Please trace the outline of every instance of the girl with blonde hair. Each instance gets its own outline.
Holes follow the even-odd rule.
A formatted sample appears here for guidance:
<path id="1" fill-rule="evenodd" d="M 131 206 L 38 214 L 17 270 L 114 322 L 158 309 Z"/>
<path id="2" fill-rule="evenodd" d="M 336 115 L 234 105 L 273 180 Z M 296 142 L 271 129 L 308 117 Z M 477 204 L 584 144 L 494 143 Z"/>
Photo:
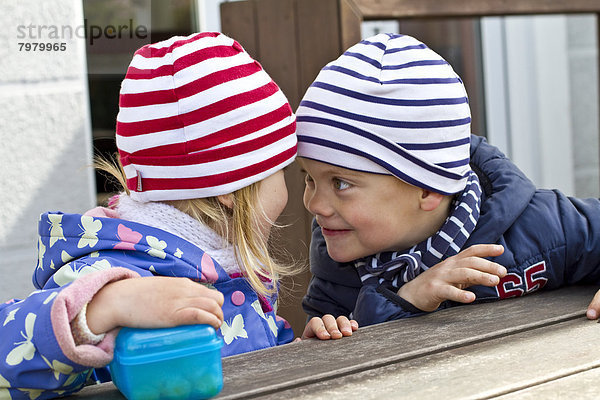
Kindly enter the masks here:
<path id="1" fill-rule="evenodd" d="M 285 96 L 262 68 L 236 41 L 219 33 L 204 32 L 144 46 L 135 53 L 121 87 L 116 136 L 119 153 L 118 167 L 105 161 L 99 166 L 121 180 L 125 191 L 111 199 L 108 208 L 97 208 L 85 214 L 43 213 L 39 223 L 39 261 L 32 280 L 38 289 L 23 301 L 12 300 L 0 306 L 2 337 L 0 345 L 0 392 L 18 399 L 33 390 L 44 398 L 70 394 L 82 388 L 93 371 L 109 379 L 104 367 L 112 360 L 115 335 L 120 327 L 158 328 L 192 324 L 211 324 L 224 339 L 223 357 L 291 342 L 294 336 L 289 324 L 275 314 L 279 278 L 295 271 L 271 258 L 267 245 L 272 227 L 288 201 L 283 171 L 296 157 L 295 118 Z M 338 322 L 330 316 L 311 320 L 304 336 L 326 338 L 350 335 L 355 327 L 346 319 Z"/>

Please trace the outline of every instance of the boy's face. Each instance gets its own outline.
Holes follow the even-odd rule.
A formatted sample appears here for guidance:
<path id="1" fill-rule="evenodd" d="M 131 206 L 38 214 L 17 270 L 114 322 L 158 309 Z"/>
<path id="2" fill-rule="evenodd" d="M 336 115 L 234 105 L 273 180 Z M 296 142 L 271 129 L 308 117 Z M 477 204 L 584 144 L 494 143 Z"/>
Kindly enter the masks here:
<path id="1" fill-rule="evenodd" d="M 404 250 L 423 240 L 418 228 L 420 221 L 418 215 L 422 215 L 419 198 L 423 195 L 421 189 L 405 183 L 394 176 L 360 172 L 351 170 L 304 158 L 297 159 L 306 173 L 306 183 L 304 195 L 304 205 L 315 217 L 322 230 L 330 257 L 337 262 L 348 262 L 383 251 Z"/>

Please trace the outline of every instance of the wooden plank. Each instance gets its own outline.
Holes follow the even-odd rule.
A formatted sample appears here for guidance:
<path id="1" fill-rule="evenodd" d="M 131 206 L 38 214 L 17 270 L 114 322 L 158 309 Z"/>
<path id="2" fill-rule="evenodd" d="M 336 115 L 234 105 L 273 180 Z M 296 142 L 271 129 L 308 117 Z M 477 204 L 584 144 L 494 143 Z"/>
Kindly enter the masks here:
<path id="1" fill-rule="evenodd" d="M 299 89 L 300 62 L 298 52 L 298 32 L 295 0 L 256 0 L 257 26 L 257 34 L 260 50 L 257 59 L 287 97 L 292 109 L 296 109 L 302 94 Z M 273 247 L 284 249 L 294 259 L 304 263 L 308 256 L 308 249 L 307 245 L 309 238 L 306 227 L 292 225 L 304 220 L 304 208 L 302 202 L 303 183 L 299 178 L 298 167 L 289 167 L 286 173 L 289 193 L 288 204 L 278 222 L 291 226 L 281 232 L 282 236 L 272 239 Z M 284 279 L 281 286 L 278 314 L 285 318 L 291 324 L 296 336 L 300 336 L 305 324 L 306 316 L 302 310 L 300 302 L 305 292 L 310 277 L 306 274 Z"/>
<path id="2" fill-rule="evenodd" d="M 256 4 L 258 40 L 260 47 L 257 58 L 264 68 L 279 86 L 287 97 L 293 109 L 296 109 L 301 95 L 298 90 L 298 63 L 296 22 L 294 0 L 258 0 Z"/>
<path id="3" fill-rule="evenodd" d="M 303 28 L 298 30 L 296 0 L 250 0 L 221 3 L 221 19 L 222 31 L 239 41 L 254 59 L 258 60 L 286 95 L 293 108 L 296 108 L 301 96 L 321 67 L 338 55 L 338 41 L 335 37 L 331 40 L 323 40 L 324 37 L 330 38 L 336 24 L 328 21 L 337 21 L 336 0 L 311 0 L 299 2 Z M 310 218 L 304 208 L 302 198 L 304 188 L 303 177 L 297 165 L 293 164 L 285 171 L 289 194 L 288 205 L 277 222 L 287 227 L 277 233 L 272 242 L 272 247 L 286 263 L 295 259 L 299 265 L 305 267 L 305 271 L 293 277 L 287 277 L 282 280 L 278 312 L 292 325 L 296 335 L 300 336 L 305 325 L 306 317 L 301 307 L 301 300 L 306 291 L 311 276 L 306 265 L 308 257 L 308 244 L 310 240 Z M 309 48 L 303 49 L 302 57 L 298 56 L 298 35 L 310 31 L 312 41 Z M 327 3 L 335 6 L 325 14 Z M 319 12 L 315 17 L 306 14 L 310 12 Z"/>
<path id="4" fill-rule="evenodd" d="M 108 382 L 97 385 L 88 386 L 83 389 L 79 392 L 71 396 L 64 397 L 67 399 L 71 399 L 75 400 L 79 399 L 94 400 L 121 400 L 126 399 L 116 388 L 112 382 Z"/>
<path id="5" fill-rule="evenodd" d="M 281 248 L 285 249 L 305 268 L 303 272 L 291 278 L 284 279 L 281 288 L 281 297 L 278 313 L 289 321 L 292 326 L 296 335 L 301 336 L 306 320 L 306 315 L 303 311 L 301 305 L 302 298 L 306 292 L 311 276 L 308 266 L 308 247 L 311 233 L 310 228 L 312 218 L 303 206 L 304 176 L 301 172 L 298 163 L 293 163 L 286 171 L 286 181 L 288 188 L 288 204 L 278 222 L 288 227 L 283 230 L 281 240 L 277 240 Z M 308 87 L 316 77 L 322 67 L 340 55 L 341 51 L 339 44 L 338 11 L 338 0 L 295 0 L 295 22 L 296 26 L 298 71 L 297 82 L 298 100 L 295 105 L 299 104 L 300 99 Z"/>
<path id="6" fill-rule="evenodd" d="M 485 119 L 485 102 L 482 49 L 481 44 L 481 37 L 479 20 L 474 19 L 460 18 L 457 23 L 460 33 L 462 48 L 462 60 L 463 72 L 460 76 L 463 81 L 468 94 L 469 104 L 471 111 L 471 132 L 478 135 L 487 136 L 487 125 Z"/>
<path id="7" fill-rule="evenodd" d="M 326 64 L 335 59 L 344 51 L 341 46 L 342 38 L 340 23 L 340 0 L 296 0 L 299 73 L 298 80 L 298 90 L 301 98 L 320 71 Z M 307 289 L 311 276 L 308 266 L 308 247 L 310 242 L 312 215 L 304 208 L 302 200 L 304 189 L 304 174 L 300 172 L 299 164 L 295 163 L 287 172 L 290 202 L 297 201 L 297 206 L 290 205 L 290 215 L 295 221 L 293 229 L 300 230 L 296 237 L 296 246 L 300 244 L 306 248 L 306 253 L 302 254 L 300 260 L 306 264 L 306 271 L 294 278 L 296 298 L 296 305 L 305 323 L 306 316 L 301 309 L 301 300 Z M 297 329 L 296 332 L 299 337 L 303 330 Z"/>
<path id="8" fill-rule="evenodd" d="M 504 395 L 492 398 L 499 400 L 527 400 L 550 399 L 562 399 L 575 398 L 578 400 L 597 400 L 600 392 L 600 368 L 595 367 L 585 371 L 557 379 L 551 380 L 542 384 L 533 386 Z"/>
<path id="9" fill-rule="evenodd" d="M 596 0 L 572 0 L 568 1 L 560 0 L 445 0 L 353 0 L 364 19 L 388 19 L 414 17 L 478 16 L 495 15 L 541 14 L 556 13 L 588 13 L 600 11 L 600 3 Z"/>
<path id="10" fill-rule="evenodd" d="M 322 68 L 341 54 L 340 41 L 340 30 L 338 18 L 339 9 L 338 0 L 296 0 L 296 6 L 299 72 L 298 81 L 298 89 L 301 98 Z M 312 215 L 303 207 L 304 177 L 298 164 L 294 163 L 287 171 L 289 196 L 290 203 L 296 202 L 296 205 L 291 204 L 288 222 L 297 233 L 295 246 L 301 245 L 305 250 L 300 259 L 308 265 L 308 247 L 310 242 Z M 294 278 L 296 296 L 296 306 L 302 315 L 303 322 L 306 322 L 306 315 L 301 309 L 301 299 L 306 292 L 311 275 L 307 265 L 306 272 Z M 301 336 L 302 330 L 297 330 L 297 335 Z"/>
<path id="11" fill-rule="evenodd" d="M 260 397 L 266 399 L 293 398 L 297 400 L 343 398 L 374 399 L 486 399 L 509 393 L 516 393 L 506 398 L 519 398 L 525 388 L 535 394 L 540 393 L 532 388 L 542 384 L 568 378 L 579 381 L 576 377 L 583 372 L 600 367 L 600 348 L 597 343 L 599 325 L 582 317 L 577 319 L 492 340 L 432 354 L 424 357 L 408 360 L 346 376 Z M 544 392 L 550 396 L 541 395 L 534 398 L 565 398 L 547 388 Z M 570 397 L 580 399 L 579 388 L 570 385 Z M 331 368 L 335 369 L 339 365 L 338 360 L 331 359 Z M 596 399 L 600 385 L 596 382 Z"/>
<path id="12" fill-rule="evenodd" d="M 361 40 L 361 29 L 362 17 L 360 12 L 355 5 L 352 0 L 340 0 L 339 5 L 340 38 L 341 52 L 343 52 L 347 49 Z"/>
<path id="13" fill-rule="evenodd" d="M 302 202 L 304 188 L 303 175 L 298 164 L 294 162 L 285 170 L 285 177 L 288 190 L 288 203 L 277 222 L 284 226 L 273 241 L 276 253 L 286 254 L 294 260 L 298 267 L 303 268 L 300 272 L 292 277 L 283 278 L 280 288 L 280 298 L 278 304 L 278 314 L 287 320 L 293 328 L 296 337 L 301 337 L 307 317 L 302 309 L 301 302 L 303 297 L 306 293 L 311 276 L 308 266 L 308 259 L 310 236 L 310 221 L 306 216 L 307 212 L 304 207 Z M 283 261 L 291 262 L 289 258 Z"/>
<path id="14" fill-rule="evenodd" d="M 431 368 L 442 376 L 445 370 L 444 359 L 450 355 L 461 354 L 465 356 L 489 349 L 485 359 L 489 362 L 488 368 L 492 374 L 495 370 L 493 361 L 503 354 L 502 347 L 492 347 L 492 343 L 519 343 L 522 337 L 543 338 L 541 345 L 548 350 L 549 345 L 542 333 L 560 331 L 561 326 L 569 326 L 569 339 L 561 338 L 565 346 L 571 346 L 576 342 L 586 346 L 585 336 L 590 328 L 594 334 L 600 327 L 597 323 L 585 320 L 584 312 L 595 291 L 596 287 L 569 287 L 554 291 L 541 292 L 520 298 L 489 303 L 452 308 L 425 316 L 390 322 L 359 329 L 352 337 L 334 341 L 310 340 L 234 356 L 223 359 L 224 389 L 218 397 L 222 399 L 236 399 L 254 396 L 266 396 L 294 388 L 298 388 L 293 397 L 319 384 L 344 386 L 363 374 L 371 370 L 386 371 L 396 365 L 403 365 L 400 375 L 411 369 L 416 371 L 429 360 Z M 78 397 L 89 398 L 121 399 L 112 384 L 105 384 L 84 389 Z M 454 384 L 447 380 L 445 390 L 450 390 Z M 572 330 L 581 328 L 586 331 L 576 335 Z M 599 354 L 593 354 L 596 360 L 600 359 Z M 379 379 L 379 387 L 386 380 Z M 512 365 L 512 374 L 518 366 Z M 531 354 L 545 354 L 540 351 Z M 535 368 L 531 373 L 536 374 Z"/>
<path id="15" fill-rule="evenodd" d="M 241 1 L 239 2 L 225 2 L 220 4 L 221 26 L 221 32 L 237 40 L 252 57 L 256 59 L 259 54 L 259 50 L 258 31 L 256 25 L 256 1 Z"/>
<path id="16" fill-rule="evenodd" d="M 224 387 L 221 397 L 227 399 L 232 399 L 276 393 L 293 387 L 298 387 L 357 373 L 366 370 L 421 357 L 474 343 L 482 342 L 528 330 L 557 323 L 582 316 L 596 289 L 583 287 L 570 287 L 555 291 L 538 293 L 521 298 L 483 304 L 453 308 L 421 317 L 389 322 L 360 329 L 351 337 L 335 341 L 322 341 L 312 340 L 225 358 L 223 362 L 224 374 Z"/>
<path id="17" fill-rule="evenodd" d="M 298 59 L 300 67 L 299 74 L 299 93 L 303 94 L 316 77 L 322 67 L 339 56 L 342 52 L 340 45 L 340 30 L 338 18 L 338 0 L 296 0 L 297 15 Z"/>

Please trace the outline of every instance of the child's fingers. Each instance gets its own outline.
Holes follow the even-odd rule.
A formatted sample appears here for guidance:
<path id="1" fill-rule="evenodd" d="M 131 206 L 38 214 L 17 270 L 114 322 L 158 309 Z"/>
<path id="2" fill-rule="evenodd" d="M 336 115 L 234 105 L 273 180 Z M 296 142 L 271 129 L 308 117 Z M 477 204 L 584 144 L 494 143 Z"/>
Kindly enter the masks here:
<path id="1" fill-rule="evenodd" d="M 502 277 L 506 275 L 507 271 L 505 267 L 499 264 L 483 258 L 479 257 L 469 257 L 460 261 L 462 266 L 478 270 L 478 271 L 485 272 L 496 275 Z"/>
<path id="2" fill-rule="evenodd" d="M 586 314 L 589 320 L 590 319 L 594 320 L 599 318 L 600 316 L 600 291 L 598 291 L 593 298 L 588 307 Z"/>
<path id="3" fill-rule="evenodd" d="M 332 339 L 338 339 L 343 337 L 343 335 L 339 330 L 337 321 L 332 315 L 328 314 L 327 314 L 322 317 L 322 320 L 327 331 L 330 335 Z"/>
<path id="4" fill-rule="evenodd" d="M 440 292 L 441 298 L 457 302 L 464 303 L 470 303 L 474 301 L 476 297 L 474 293 L 466 290 L 463 290 L 451 285 L 445 285 L 440 288 Z M 435 311 L 433 310 L 423 310 L 426 311 Z"/>
<path id="5" fill-rule="evenodd" d="M 475 285 L 492 286 L 496 286 L 500 282 L 500 278 L 496 274 L 484 272 L 470 268 L 456 268 L 458 269 L 453 269 L 447 272 L 447 280 L 449 283 L 461 285 L 461 287 L 467 287 Z"/>
<path id="6" fill-rule="evenodd" d="M 339 329 L 343 336 L 351 336 L 354 330 L 351 323 L 346 316 L 339 316 L 336 320 L 338 329 Z"/>
<path id="7" fill-rule="evenodd" d="M 219 306 L 222 306 L 224 302 L 224 297 L 222 293 L 215 289 L 211 289 L 201 285 L 199 286 L 204 289 L 201 296 L 205 297 L 210 298 L 216 301 Z"/>
<path id="8" fill-rule="evenodd" d="M 215 301 L 222 307 L 224 301 L 224 297 L 222 293 L 215 289 L 212 289 L 203 285 L 197 283 L 186 278 L 180 278 L 186 281 L 187 286 L 185 290 L 189 290 L 191 295 L 201 296 L 207 298 L 213 299 Z"/>
<path id="9" fill-rule="evenodd" d="M 309 321 L 305 327 L 304 331 L 301 338 L 304 339 L 312 338 L 316 337 L 322 340 L 326 340 L 331 338 L 331 336 L 327 330 L 324 323 L 322 318 L 317 317 L 313 317 Z"/>
<path id="10" fill-rule="evenodd" d="M 221 303 L 213 298 L 204 297 L 194 298 L 193 305 L 194 307 L 212 314 L 216 316 L 222 322 L 224 318 L 222 307 L 222 303 Z"/>
<path id="11" fill-rule="evenodd" d="M 453 264 L 453 268 L 456 269 L 462 268 L 475 270 L 500 277 L 504 277 L 506 275 L 507 271 L 505 267 L 499 264 L 483 258 L 477 257 L 466 257 L 455 260 Z"/>
<path id="12" fill-rule="evenodd" d="M 477 244 L 470 247 L 460 252 L 457 256 L 470 257 L 495 257 L 500 255 L 504 252 L 504 248 L 502 245 L 492 244 Z"/>
<path id="13" fill-rule="evenodd" d="M 163 296 L 168 296 L 170 301 L 162 303 L 171 305 L 165 308 L 163 318 L 166 320 L 170 320 L 177 325 L 194 324 L 209 324 L 216 328 L 220 327 L 224 317 L 222 307 L 224 298 L 222 293 L 204 286 L 185 278 L 174 278 L 164 282 L 173 283 L 169 292 L 163 293 Z"/>
<path id="14" fill-rule="evenodd" d="M 180 293 L 182 296 L 179 301 L 181 307 L 187 307 L 196 308 L 207 312 L 214 315 L 218 320 L 223 321 L 223 315 L 222 306 L 224 301 L 224 297 L 222 293 L 218 291 L 196 283 L 190 280 L 186 279 L 186 287 L 181 289 Z"/>
<path id="15" fill-rule="evenodd" d="M 188 307 L 177 311 L 174 315 L 174 326 L 184 325 L 201 324 L 207 324 L 212 326 L 216 329 L 219 329 L 222 324 L 222 314 L 220 318 L 213 313 L 200 308 L 192 307 Z"/>

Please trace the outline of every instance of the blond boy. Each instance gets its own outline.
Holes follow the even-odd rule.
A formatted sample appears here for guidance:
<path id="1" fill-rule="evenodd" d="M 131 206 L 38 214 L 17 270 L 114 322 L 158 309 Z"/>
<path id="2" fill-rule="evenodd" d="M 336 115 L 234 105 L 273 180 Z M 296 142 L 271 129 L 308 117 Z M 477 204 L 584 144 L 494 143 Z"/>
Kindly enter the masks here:
<path id="1" fill-rule="evenodd" d="M 544 288 L 549 289 L 582 282 L 599 283 L 600 277 L 600 200 L 569 198 L 557 191 L 537 189 L 511 161 L 480 137 L 471 135 L 468 99 L 462 82 L 447 62 L 418 40 L 405 35 L 381 34 L 357 43 L 336 60 L 324 67 L 305 95 L 297 111 L 297 131 L 299 143 L 299 161 L 306 173 L 305 206 L 315 216 L 310 258 L 313 277 L 302 305 L 309 316 L 347 316 L 365 325 L 416 315 L 457 304 L 519 296 Z M 595 319 L 600 311 L 600 296 L 596 295 L 588 310 L 588 318 Z"/>

